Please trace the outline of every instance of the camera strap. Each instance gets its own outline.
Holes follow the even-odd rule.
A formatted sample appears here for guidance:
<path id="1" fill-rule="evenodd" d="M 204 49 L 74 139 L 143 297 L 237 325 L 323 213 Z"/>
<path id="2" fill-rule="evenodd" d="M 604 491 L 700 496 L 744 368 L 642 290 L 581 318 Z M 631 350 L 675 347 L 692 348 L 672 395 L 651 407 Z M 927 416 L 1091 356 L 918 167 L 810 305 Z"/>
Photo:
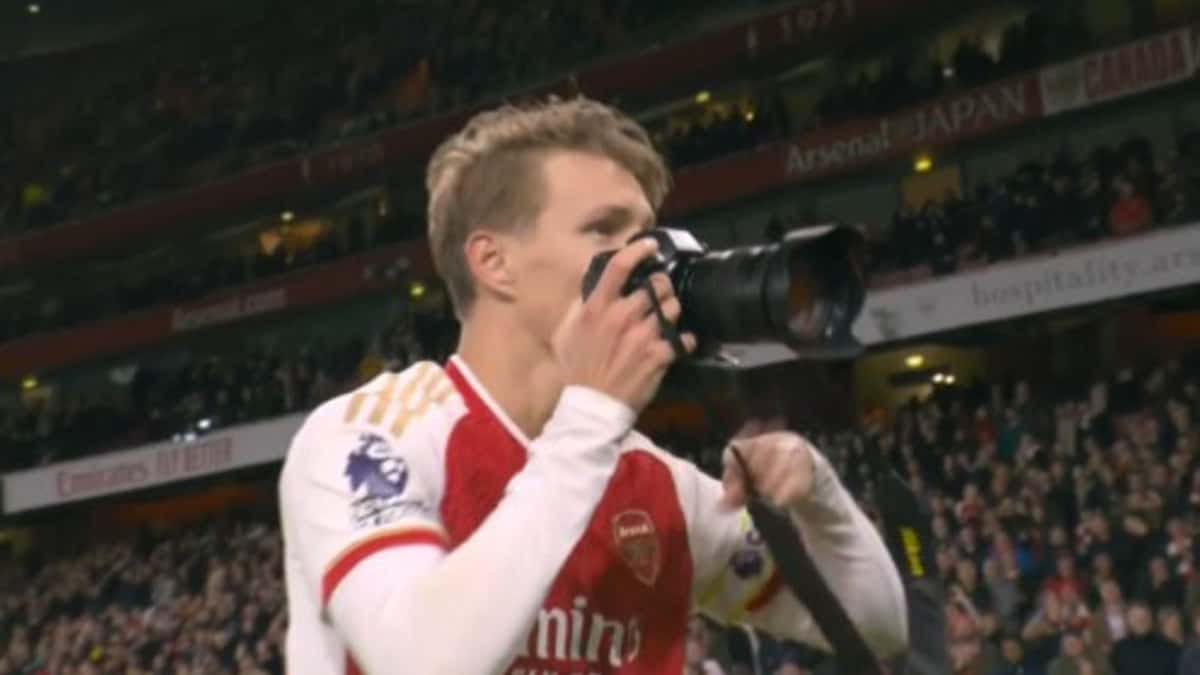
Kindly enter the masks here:
<path id="1" fill-rule="evenodd" d="M 649 296 L 651 307 L 658 321 L 660 334 L 671 346 L 677 357 L 686 356 L 686 350 L 677 327 L 665 316 L 653 285 L 648 278 L 641 286 Z"/>
<path id="2" fill-rule="evenodd" d="M 736 447 L 731 447 L 732 454 L 739 465 L 745 478 L 747 509 L 755 526 L 775 561 L 778 573 L 797 599 L 808 608 L 818 626 L 832 646 L 838 675 L 881 675 L 882 671 L 878 660 L 849 617 L 844 607 L 829 586 L 809 554 L 800 533 L 787 512 L 769 503 L 758 493 L 746 462 Z"/>

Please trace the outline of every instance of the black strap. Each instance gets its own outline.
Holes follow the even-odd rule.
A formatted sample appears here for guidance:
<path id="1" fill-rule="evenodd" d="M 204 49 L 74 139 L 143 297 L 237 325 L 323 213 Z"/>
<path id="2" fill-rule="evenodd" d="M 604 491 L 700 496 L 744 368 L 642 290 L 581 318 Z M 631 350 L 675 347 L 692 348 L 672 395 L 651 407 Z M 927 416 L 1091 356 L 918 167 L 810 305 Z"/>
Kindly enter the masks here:
<path id="1" fill-rule="evenodd" d="M 681 337 L 680 332 L 674 324 L 668 320 L 663 311 L 654 287 L 648 277 L 642 287 L 649 296 L 652 310 L 657 318 L 661 335 L 672 347 L 677 357 L 686 357 L 686 350 Z"/>
<path id="2" fill-rule="evenodd" d="M 800 533 L 787 513 L 762 499 L 756 489 L 747 464 L 736 447 L 731 447 L 732 453 L 739 464 L 745 478 L 747 510 L 776 563 L 780 576 L 799 601 L 807 607 L 832 647 L 838 675 L 881 675 L 882 671 L 878 660 L 849 617 L 845 609 L 825 580 L 809 554 Z"/>

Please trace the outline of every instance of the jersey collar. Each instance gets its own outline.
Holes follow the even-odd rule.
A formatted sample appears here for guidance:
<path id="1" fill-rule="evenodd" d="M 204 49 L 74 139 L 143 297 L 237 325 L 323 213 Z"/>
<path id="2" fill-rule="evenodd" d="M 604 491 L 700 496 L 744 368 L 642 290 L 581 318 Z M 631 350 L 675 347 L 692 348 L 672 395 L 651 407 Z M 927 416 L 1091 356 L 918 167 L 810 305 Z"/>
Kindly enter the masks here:
<path id="1" fill-rule="evenodd" d="M 454 381 L 470 410 L 477 413 L 489 415 L 497 420 L 513 438 L 526 448 L 530 445 L 530 440 L 495 400 L 479 381 L 468 365 L 455 353 L 449 359 L 445 370 L 448 376 Z"/>

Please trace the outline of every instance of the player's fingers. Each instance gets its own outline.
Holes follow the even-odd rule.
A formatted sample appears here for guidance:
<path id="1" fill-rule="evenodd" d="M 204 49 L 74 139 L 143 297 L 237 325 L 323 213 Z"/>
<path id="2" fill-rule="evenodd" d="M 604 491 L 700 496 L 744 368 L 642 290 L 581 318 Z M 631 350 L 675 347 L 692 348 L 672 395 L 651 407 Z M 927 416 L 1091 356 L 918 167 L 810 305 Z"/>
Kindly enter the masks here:
<path id="1" fill-rule="evenodd" d="M 726 462 L 722 476 L 722 496 L 720 502 L 722 507 L 732 510 L 738 509 L 745 505 L 746 494 L 745 490 L 744 479 L 739 470 Z"/>
<path id="2" fill-rule="evenodd" d="M 675 359 L 675 355 L 674 350 L 671 345 L 664 340 L 660 339 L 649 345 L 645 351 L 645 364 L 656 377 L 661 375 Z"/>
<path id="3" fill-rule="evenodd" d="M 695 352 L 698 344 L 696 336 L 693 333 L 685 332 L 680 337 L 686 352 L 690 354 Z"/>
<path id="4" fill-rule="evenodd" d="M 784 472 L 780 475 L 778 482 L 765 493 L 770 502 L 780 506 L 784 506 L 795 503 L 803 494 L 802 477 L 793 473 Z"/>
<path id="5" fill-rule="evenodd" d="M 795 472 L 790 470 L 786 463 L 781 461 L 779 453 L 760 453 L 757 462 L 751 465 L 751 471 L 755 477 L 756 487 L 761 494 L 768 497 L 776 503 L 781 503 L 776 498 L 786 494 L 789 482 L 795 478 Z"/>
<path id="6" fill-rule="evenodd" d="M 661 330 L 656 315 L 643 316 L 632 322 L 630 326 L 623 335 L 623 343 L 635 358 L 647 356 L 661 339 Z"/>
<path id="7" fill-rule="evenodd" d="M 623 332 L 641 322 L 647 321 L 648 317 L 653 318 L 650 298 L 645 291 L 637 291 L 625 297 L 617 299 L 610 307 L 608 311 L 609 319 L 613 324 L 612 329 L 618 332 Z"/>
<path id="8" fill-rule="evenodd" d="M 650 282 L 653 288 L 655 294 L 660 303 L 664 303 L 674 296 L 674 289 L 670 278 L 665 273 L 659 272 L 650 276 Z"/>
<path id="9" fill-rule="evenodd" d="M 609 260 L 592 294 L 589 298 L 589 302 L 596 302 L 600 304 L 606 304 L 614 302 L 621 297 L 623 288 L 631 273 L 642 261 L 658 253 L 658 241 L 652 238 L 640 239 L 632 244 L 621 249 Z"/>
<path id="10" fill-rule="evenodd" d="M 681 305 L 678 299 L 674 297 L 669 297 L 661 306 L 662 311 L 666 319 L 672 324 L 677 323 L 682 311 Z"/>

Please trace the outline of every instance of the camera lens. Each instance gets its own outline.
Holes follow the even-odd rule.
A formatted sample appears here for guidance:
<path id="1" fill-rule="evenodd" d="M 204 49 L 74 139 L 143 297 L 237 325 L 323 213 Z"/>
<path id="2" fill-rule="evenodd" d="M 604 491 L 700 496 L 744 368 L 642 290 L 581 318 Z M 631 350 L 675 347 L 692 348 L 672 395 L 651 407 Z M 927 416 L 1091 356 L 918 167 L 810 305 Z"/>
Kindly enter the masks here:
<path id="1" fill-rule="evenodd" d="M 651 273 L 662 271 L 670 276 L 683 309 L 678 327 L 697 335 L 702 353 L 715 353 L 723 343 L 781 343 L 812 358 L 844 357 L 858 349 L 850 329 L 864 301 L 862 266 L 863 239 L 857 231 L 843 226 L 823 226 L 792 231 L 779 243 L 714 251 L 709 251 L 687 231 L 661 228 L 639 236 L 654 236 L 660 243 L 660 258 L 642 264 L 630 274 L 624 293 L 630 293 L 645 285 Z M 595 255 L 583 279 L 583 297 L 590 295 L 615 250 Z"/>
<path id="2" fill-rule="evenodd" d="M 704 342 L 727 343 L 781 342 L 798 349 L 852 344 L 851 326 L 862 306 L 864 296 L 861 257 L 861 237 L 852 228 L 828 227 L 794 231 L 780 243 L 710 252 L 680 267 L 674 279 L 684 309 L 683 326 L 699 335 Z"/>

